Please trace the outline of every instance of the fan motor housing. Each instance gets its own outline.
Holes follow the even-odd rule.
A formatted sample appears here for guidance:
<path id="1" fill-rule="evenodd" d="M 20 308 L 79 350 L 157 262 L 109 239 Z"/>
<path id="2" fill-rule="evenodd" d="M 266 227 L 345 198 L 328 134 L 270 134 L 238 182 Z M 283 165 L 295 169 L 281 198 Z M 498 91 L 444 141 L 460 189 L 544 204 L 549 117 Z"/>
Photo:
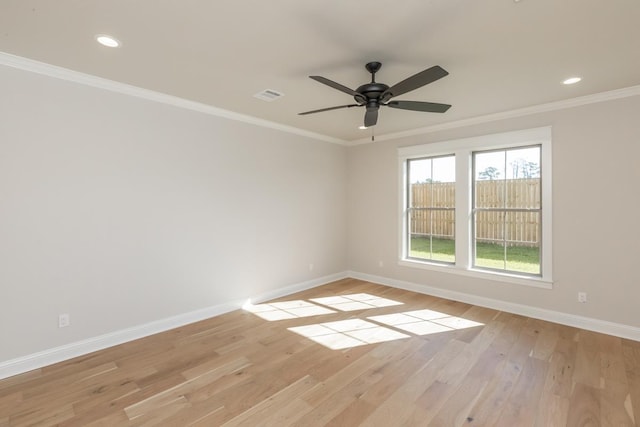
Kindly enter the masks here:
<path id="1" fill-rule="evenodd" d="M 386 91 L 389 87 L 388 85 L 381 83 L 377 83 L 368 83 L 361 86 L 356 89 L 356 93 L 357 92 L 367 97 L 367 99 L 378 99 L 380 95 Z"/>

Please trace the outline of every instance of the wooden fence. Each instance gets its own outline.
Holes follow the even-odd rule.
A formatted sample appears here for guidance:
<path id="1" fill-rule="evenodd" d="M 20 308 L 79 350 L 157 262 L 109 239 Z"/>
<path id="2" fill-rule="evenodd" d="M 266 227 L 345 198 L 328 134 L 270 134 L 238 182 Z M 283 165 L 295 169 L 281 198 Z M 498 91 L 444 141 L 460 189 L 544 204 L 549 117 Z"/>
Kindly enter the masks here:
<path id="1" fill-rule="evenodd" d="M 476 214 L 475 232 L 477 241 L 500 242 L 505 240 L 512 245 L 535 246 L 539 243 L 540 230 L 540 212 L 505 212 L 481 211 Z M 477 181 L 475 206 L 479 208 L 500 208 L 535 209 L 540 208 L 540 179 L 514 179 L 510 180 L 495 180 Z M 431 235 L 442 238 L 454 238 L 455 212 L 451 210 L 413 210 L 411 220 L 411 235 Z M 455 183 L 418 183 L 411 186 L 412 206 L 416 208 L 453 208 L 455 204 Z"/>

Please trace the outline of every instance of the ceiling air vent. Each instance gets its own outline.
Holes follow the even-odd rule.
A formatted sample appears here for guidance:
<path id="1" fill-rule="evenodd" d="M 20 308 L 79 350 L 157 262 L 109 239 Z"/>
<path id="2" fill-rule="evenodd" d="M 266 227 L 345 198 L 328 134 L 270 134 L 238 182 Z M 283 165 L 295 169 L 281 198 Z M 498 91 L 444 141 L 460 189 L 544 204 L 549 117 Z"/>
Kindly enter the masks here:
<path id="1" fill-rule="evenodd" d="M 274 90 L 270 89 L 266 89 L 262 91 L 253 95 L 255 97 L 264 101 L 270 102 L 280 98 L 284 96 L 284 94 Z"/>

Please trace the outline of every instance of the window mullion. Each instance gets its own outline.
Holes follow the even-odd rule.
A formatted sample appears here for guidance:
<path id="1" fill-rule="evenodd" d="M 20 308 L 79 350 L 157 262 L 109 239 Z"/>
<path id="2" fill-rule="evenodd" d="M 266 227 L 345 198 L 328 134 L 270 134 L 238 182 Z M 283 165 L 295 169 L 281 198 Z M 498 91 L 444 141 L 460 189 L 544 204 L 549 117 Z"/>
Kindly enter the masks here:
<path id="1" fill-rule="evenodd" d="M 466 269 L 470 268 L 471 252 L 471 221 L 473 217 L 471 213 L 471 162 L 469 150 L 459 150 L 455 152 L 456 162 L 455 220 L 455 264 L 457 268 Z"/>
<path id="2" fill-rule="evenodd" d="M 507 220 L 507 212 L 506 212 L 508 196 L 507 187 L 508 183 L 507 178 L 508 170 L 507 155 L 507 151 L 505 151 L 504 158 L 504 167 L 505 175 L 503 178 L 503 198 L 502 202 L 503 207 L 502 220 L 502 227 L 503 249 L 503 269 L 507 271 L 507 228 L 506 224 Z"/>

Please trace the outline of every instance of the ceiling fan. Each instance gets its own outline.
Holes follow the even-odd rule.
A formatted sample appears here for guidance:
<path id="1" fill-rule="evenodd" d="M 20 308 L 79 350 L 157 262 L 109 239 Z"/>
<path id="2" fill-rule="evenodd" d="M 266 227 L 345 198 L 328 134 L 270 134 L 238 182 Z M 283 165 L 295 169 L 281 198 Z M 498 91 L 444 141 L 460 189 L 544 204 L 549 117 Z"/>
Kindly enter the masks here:
<path id="1" fill-rule="evenodd" d="M 431 83 L 449 74 L 446 70 L 437 65 L 422 71 L 390 87 L 386 84 L 375 82 L 375 75 L 383 65 L 379 62 L 368 62 L 365 67 L 371 74 L 371 82 L 362 85 L 354 90 L 321 76 L 309 76 L 311 79 L 353 96 L 356 103 L 320 109 L 298 113 L 304 115 L 345 108 L 358 107 L 366 107 L 364 119 L 364 126 L 368 128 L 377 125 L 379 106 L 385 106 L 393 108 L 423 112 L 442 113 L 446 112 L 452 105 L 417 101 L 390 100 L 395 97 L 414 90 Z"/>

